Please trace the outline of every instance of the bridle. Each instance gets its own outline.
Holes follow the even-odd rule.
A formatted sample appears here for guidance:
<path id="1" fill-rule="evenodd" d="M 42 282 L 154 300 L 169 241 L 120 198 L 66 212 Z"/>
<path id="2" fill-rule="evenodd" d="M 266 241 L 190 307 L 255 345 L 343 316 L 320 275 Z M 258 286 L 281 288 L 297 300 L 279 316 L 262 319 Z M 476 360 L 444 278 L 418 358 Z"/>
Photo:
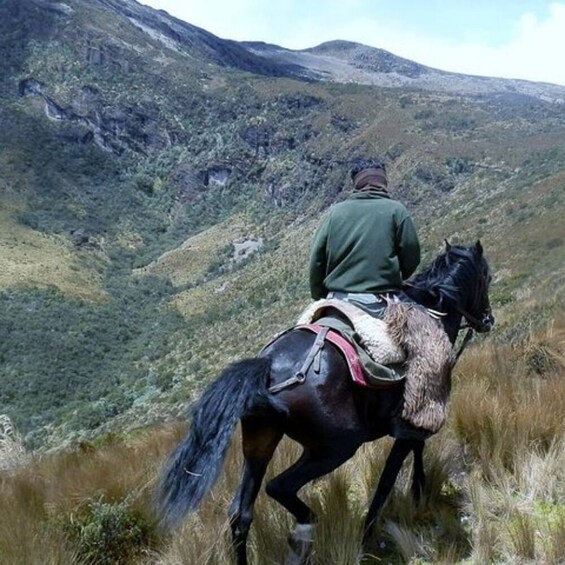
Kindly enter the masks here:
<path id="1" fill-rule="evenodd" d="M 476 316 L 470 313 L 468 309 L 458 306 L 457 309 L 467 324 L 465 325 L 461 324 L 459 329 L 470 328 L 480 332 L 479 328 L 484 328 L 486 325 L 485 320 L 491 321 L 492 313 L 490 306 L 482 313 L 482 319 L 477 318 Z M 478 311 L 482 304 L 482 298 L 486 293 L 490 281 L 486 273 L 482 272 L 479 278 L 478 283 L 475 288 L 475 291 L 471 307 L 470 309 L 474 312 Z"/>
<path id="2" fill-rule="evenodd" d="M 476 328 L 484 325 L 484 317 L 482 321 L 472 315 L 466 310 L 458 306 L 457 310 L 462 316 L 466 323 L 466 324 L 462 322 L 459 327 L 459 330 L 469 328 L 469 329 L 477 331 Z M 486 316 L 489 317 L 490 315 L 490 308 Z"/>
<path id="3" fill-rule="evenodd" d="M 492 318 L 492 314 L 490 306 L 485 312 L 482 320 L 478 318 L 462 307 L 458 305 L 457 310 L 462 316 L 462 320 L 458 328 L 458 332 L 463 329 L 467 329 L 467 331 L 453 361 L 453 365 L 455 364 L 465 349 L 472 339 L 475 332 L 479 332 L 478 328 L 487 328 L 485 321 L 488 319 L 490 326 Z M 476 288 L 472 308 L 474 311 L 478 309 L 480 298 L 486 292 L 488 284 L 485 276 L 483 274 L 478 281 L 480 281 Z"/>

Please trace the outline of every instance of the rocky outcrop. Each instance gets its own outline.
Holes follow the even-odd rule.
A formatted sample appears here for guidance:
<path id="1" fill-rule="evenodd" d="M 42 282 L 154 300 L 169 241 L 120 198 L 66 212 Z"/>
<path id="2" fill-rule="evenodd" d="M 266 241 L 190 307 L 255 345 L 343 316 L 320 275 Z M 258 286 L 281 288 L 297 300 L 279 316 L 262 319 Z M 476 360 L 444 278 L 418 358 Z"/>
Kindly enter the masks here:
<path id="1" fill-rule="evenodd" d="M 18 88 L 20 97 L 37 96 L 44 101 L 45 114 L 50 120 L 67 122 L 81 127 L 82 134 L 67 136 L 67 138 L 82 143 L 92 142 L 105 151 L 118 155 L 127 150 L 131 150 L 143 153 L 150 149 L 163 148 L 171 143 L 171 138 L 166 130 L 162 129 L 162 125 L 159 120 L 159 110 L 150 102 L 133 106 L 120 105 L 107 107 L 101 94 L 95 86 L 85 85 L 80 89 L 71 106 L 64 107 L 48 94 L 46 86 L 33 78 L 29 77 L 20 81 Z"/>
<path id="2" fill-rule="evenodd" d="M 222 66 L 231 67 L 261 75 L 274 76 L 296 76 L 300 71 L 293 65 L 275 63 L 255 54 L 238 42 L 219 38 L 209 32 L 176 18 L 161 10 L 158 11 L 131 0 L 94 0 L 99 4 L 126 18 L 144 32 L 153 38 L 158 40 L 168 47 Z"/>
<path id="3" fill-rule="evenodd" d="M 82 55 L 87 64 L 94 67 L 102 67 L 125 72 L 131 71 L 131 61 L 121 53 L 121 49 L 117 46 L 110 43 L 104 43 L 88 38 L 82 47 Z"/>
<path id="4" fill-rule="evenodd" d="M 231 169 L 223 167 L 212 167 L 206 171 L 206 179 L 205 184 L 209 185 L 210 184 L 214 185 L 225 186 L 230 178 L 231 173 Z"/>
<path id="5" fill-rule="evenodd" d="M 232 259 L 235 263 L 239 263 L 249 258 L 259 251 L 260 251 L 263 246 L 263 239 L 251 236 L 251 237 L 234 241 L 233 246 L 234 250 Z"/>
<path id="6" fill-rule="evenodd" d="M 232 175 L 232 169 L 226 166 L 216 165 L 201 170 L 195 169 L 191 164 L 181 163 L 174 168 L 170 175 L 169 180 L 178 201 L 182 203 L 192 202 L 199 198 L 210 186 L 226 186 Z"/>
<path id="7" fill-rule="evenodd" d="M 265 157 L 269 156 L 271 141 L 276 131 L 273 125 L 265 124 L 257 124 L 248 126 L 240 130 L 239 134 L 242 140 L 246 142 L 254 151 L 256 156 L 261 157 Z"/>

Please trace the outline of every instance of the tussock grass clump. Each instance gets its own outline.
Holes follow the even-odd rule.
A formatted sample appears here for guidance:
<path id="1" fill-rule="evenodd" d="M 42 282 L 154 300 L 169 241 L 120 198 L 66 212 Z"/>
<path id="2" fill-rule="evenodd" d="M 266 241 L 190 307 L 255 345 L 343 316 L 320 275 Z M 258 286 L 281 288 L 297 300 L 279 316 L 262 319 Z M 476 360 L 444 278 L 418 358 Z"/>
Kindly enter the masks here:
<path id="1" fill-rule="evenodd" d="M 554 374 L 560 372 L 565 373 L 565 331 L 551 323 L 544 332 L 531 335 L 529 340 L 524 347 L 524 352 L 523 356 L 526 367 L 529 373 L 540 375 Z"/>
<path id="2" fill-rule="evenodd" d="M 154 542 L 152 534 L 155 528 L 140 512 L 130 509 L 128 499 L 113 504 L 102 501 L 91 501 L 83 505 L 76 514 L 72 514 L 64 524 L 63 529 L 74 549 L 79 560 L 100 565 L 111 565 L 117 563 L 135 563 L 143 553 L 143 548 L 149 548 Z"/>
<path id="3" fill-rule="evenodd" d="M 499 468 L 515 468 L 523 453 L 531 449 L 546 451 L 551 447 L 556 439 L 562 438 L 565 433 L 565 388 L 563 378 L 565 366 L 560 366 L 557 360 L 562 345 L 561 332 L 553 331 L 544 335 L 544 352 L 552 352 L 550 357 L 556 361 L 551 367 L 546 363 L 543 378 L 531 372 L 531 351 L 541 351 L 539 341 L 532 337 L 522 348 L 511 348 L 506 346 L 486 347 L 474 350 L 472 356 L 462 363 L 454 391 L 452 403 L 452 427 L 458 437 L 480 465 L 486 476 L 496 476 Z M 547 340 L 551 334 L 553 341 Z"/>
<path id="4" fill-rule="evenodd" d="M 529 337 L 528 342 L 517 348 L 503 346 L 475 349 L 462 365 L 453 400 L 452 431 L 462 443 L 469 470 L 464 486 L 468 501 L 466 507 L 472 528 L 472 555 L 476 562 L 519 562 L 560 563 L 565 557 L 562 551 L 565 534 L 562 517 L 565 513 L 565 386 L 561 353 L 563 349 L 563 332 L 552 325 L 547 331 Z"/>
<path id="5" fill-rule="evenodd" d="M 468 477 L 465 487 L 470 496 L 467 508 L 473 526 L 473 554 L 477 562 L 490 562 L 497 559 L 506 562 L 523 561 L 541 563 L 559 563 L 565 555 L 562 551 L 565 534 L 563 527 L 565 523 L 565 445 L 562 440 L 543 453 L 524 452 L 514 472 L 499 468 L 499 476 L 494 480 L 486 482 L 477 470 Z"/>
<path id="6" fill-rule="evenodd" d="M 138 560 L 139 556 L 156 546 L 156 526 L 151 505 L 152 485 L 164 456 L 180 438 L 180 427 L 170 427 L 165 430 L 149 431 L 122 439 L 100 448 L 92 446 L 71 452 L 33 457 L 28 463 L 0 476 L 0 563 L 22 564 L 100 563 L 101 555 L 114 555 L 115 559 L 106 563 L 126 563 L 128 559 Z"/>

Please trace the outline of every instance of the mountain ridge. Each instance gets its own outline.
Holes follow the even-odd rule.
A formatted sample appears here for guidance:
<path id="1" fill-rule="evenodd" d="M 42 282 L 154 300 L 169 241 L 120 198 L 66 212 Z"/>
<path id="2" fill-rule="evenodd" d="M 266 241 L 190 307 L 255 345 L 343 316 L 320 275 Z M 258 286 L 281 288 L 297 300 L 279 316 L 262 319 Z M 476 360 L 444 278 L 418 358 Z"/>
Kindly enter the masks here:
<path id="1" fill-rule="evenodd" d="M 260 54 L 271 60 L 303 67 L 312 73 L 312 78 L 342 82 L 355 82 L 363 84 L 395 88 L 404 87 L 471 94 L 520 94 L 559 104 L 565 103 L 565 87 L 558 85 L 518 79 L 507 79 L 464 74 L 436 69 L 395 55 L 382 49 L 344 40 L 337 40 L 323 43 L 315 47 L 299 50 L 291 50 L 272 45 L 265 47 L 259 42 L 243 42 L 255 53 Z"/>
<path id="2" fill-rule="evenodd" d="M 277 45 L 260 42 L 227 40 L 173 16 L 163 10 L 156 10 L 132 0 L 95 0 L 101 5 L 142 24 L 149 25 L 149 30 L 163 34 L 175 43 L 191 48 L 199 44 L 197 52 L 215 63 L 258 74 L 313 80 L 325 79 L 341 82 L 354 81 L 363 84 L 391 87 L 407 87 L 473 94 L 487 94 L 492 93 L 521 94 L 552 102 L 565 103 L 565 86 L 543 82 L 480 76 L 440 70 L 403 58 L 383 49 L 345 40 L 332 40 L 313 47 L 297 50 L 288 49 Z M 345 66 L 336 65 L 336 61 L 343 62 Z"/>

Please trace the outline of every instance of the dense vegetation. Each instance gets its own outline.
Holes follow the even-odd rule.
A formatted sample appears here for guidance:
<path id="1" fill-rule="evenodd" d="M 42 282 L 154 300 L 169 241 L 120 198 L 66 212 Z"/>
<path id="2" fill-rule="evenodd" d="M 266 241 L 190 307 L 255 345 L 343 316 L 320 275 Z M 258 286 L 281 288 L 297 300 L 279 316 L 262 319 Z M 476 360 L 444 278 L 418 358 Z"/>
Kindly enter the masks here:
<path id="1" fill-rule="evenodd" d="M 5 267 L 0 274 L 0 413 L 10 414 L 33 446 L 88 436 L 117 417 L 116 426 L 155 420 L 179 413 L 189 399 L 230 359 L 256 351 L 272 334 L 288 325 L 308 299 L 305 270 L 308 245 L 321 212 L 347 192 L 349 162 L 357 157 L 380 157 L 388 163 L 394 193 L 411 208 L 419 225 L 428 261 L 444 238 L 467 244 L 481 236 L 497 274 L 493 292 L 501 338 L 517 340 L 553 316 L 564 299 L 558 283 L 563 274 L 565 234 L 561 217 L 564 202 L 565 120 L 561 105 L 522 95 L 468 95 L 296 80 L 250 56 L 245 62 L 248 74 L 229 66 L 240 48 L 183 28 L 175 36 L 155 13 L 114 2 L 7 0 L 0 5 L 0 257 Z M 259 252 L 236 262 L 236 245 L 260 239 Z"/>
<path id="2" fill-rule="evenodd" d="M 175 310 L 162 306 L 162 302 L 173 293 L 172 285 L 166 280 L 153 276 L 134 278 L 111 272 L 108 279 L 107 298 L 100 304 L 66 298 L 56 289 L 20 291 L 3 291 L 0 295 L 0 327 L 2 331 L 0 343 L 0 358 L 3 374 L 0 396 L 4 411 L 15 414 L 14 420 L 24 432 L 40 429 L 55 419 L 64 420 L 70 429 L 76 428 L 93 429 L 131 406 L 135 399 L 159 387 L 157 376 L 147 369 L 146 363 L 163 355 L 170 346 L 167 340 L 177 331 L 184 329 L 182 318 Z M 33 445 L 40 445 L 40 437 L 34 436 Z"/>

